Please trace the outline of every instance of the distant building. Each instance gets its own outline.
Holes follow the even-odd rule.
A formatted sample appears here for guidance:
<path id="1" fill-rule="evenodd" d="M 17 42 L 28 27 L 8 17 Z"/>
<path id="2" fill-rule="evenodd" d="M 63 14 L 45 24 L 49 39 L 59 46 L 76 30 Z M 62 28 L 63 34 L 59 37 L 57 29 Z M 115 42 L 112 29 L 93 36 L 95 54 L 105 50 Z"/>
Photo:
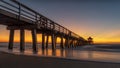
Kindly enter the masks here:
<path id="1" fill-rule="evenodd" d="M 89 45 L 93 44 L 93 38 L 91 37 L 88 38 L 88 43 Z"/>

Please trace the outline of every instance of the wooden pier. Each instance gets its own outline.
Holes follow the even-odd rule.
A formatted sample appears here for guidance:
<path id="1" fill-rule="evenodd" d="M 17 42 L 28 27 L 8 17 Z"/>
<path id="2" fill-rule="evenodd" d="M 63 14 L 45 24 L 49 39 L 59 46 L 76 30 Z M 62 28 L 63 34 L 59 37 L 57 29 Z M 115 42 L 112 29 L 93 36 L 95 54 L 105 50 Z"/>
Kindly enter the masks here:
<path id="1" fill-rule="evenodd" d="M 53 51 L 56 47 L 56 43 L 57 43 L 56 41 L 58 37 L 61 39 L 60 46 L 60 48 L 65 49 L 63 48 L 68 48 L 75 47 L 86 44 L 86 40 L 80 36 L 59 24 L 44 16 L 30 8 L 23 4 L 15 0 L 10 0 L 6 1 L 4 0 L 0 0 L 0 3 L 3 3 L 1 4 L 0 5 L 0 24 L 2 25 L 6 25 L 8 30 L 10 31 L 9 42 L 9 44 L 8 49 L 12 50 L 13 48 L 14 38 L 14 34 L 15 30 L 20 30 L 20 51 L 24 51 L 25 49 L 25 30 L 27 30 L 31 31 L 32 36 L 33 50 L 35 52 L 37 52 L 38 49 L 37 44 L 37 34 L 42 34 L 42 49 L 48 48 L 49 38 L 49 36 L 51 36 L 52 46 Z M 46 40 L 45 42 L 45 38 L 46 36 Z M 64 40 L 65 38 L 65 42 Z"/>

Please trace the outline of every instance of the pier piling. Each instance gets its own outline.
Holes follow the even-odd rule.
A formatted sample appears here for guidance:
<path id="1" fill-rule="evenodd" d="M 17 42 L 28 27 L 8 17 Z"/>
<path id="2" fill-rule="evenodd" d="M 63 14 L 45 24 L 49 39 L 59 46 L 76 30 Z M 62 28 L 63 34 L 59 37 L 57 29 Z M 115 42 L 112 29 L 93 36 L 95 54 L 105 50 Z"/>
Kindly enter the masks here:
<path id="1" fill-rule="evenodd" d="M 32 36 L 33 48 L 33 52 L 37 52 L 37 41 L 36 30 L 34 28 L 32 31 Z"/>
<path id="2" fill-rule="evenodd" d="M 48 47 L 49 35 L 47 35 L 46 40 L 46 48 L 48 48 Z"/>
<path id="3" fill-rule="evenodd" d="M 45 35 L 46 34 L 42 33 L 42 49 L 44 49 L 45 45 Z"/>
<path id="4" fill-rule="evenodd" d="M 14 36 L 14 30 L 12 28 L 10 31 L 9 40 L 9 44 L 8 49 L 12 50 L 13 48 Z"/>
<path id="5" fill-rule="evenodd" d="M 52 50 L 56 49 L 55 48 L 55 35 L 53 33 L 51 37 L 52 41 Z"/>
<path id="6" fill-rule="evenodd" d="M 25 33 L 24 29 L 21 29 L 20 32 L 20 51 L 24 51 L 25 47 Z"/>
<path id="7" fill-rule="evenodd" d="M 63 36 L 61 36 L 61 41 L 60 46 L 63 50 L 64 46 L 63 41 Z"/>

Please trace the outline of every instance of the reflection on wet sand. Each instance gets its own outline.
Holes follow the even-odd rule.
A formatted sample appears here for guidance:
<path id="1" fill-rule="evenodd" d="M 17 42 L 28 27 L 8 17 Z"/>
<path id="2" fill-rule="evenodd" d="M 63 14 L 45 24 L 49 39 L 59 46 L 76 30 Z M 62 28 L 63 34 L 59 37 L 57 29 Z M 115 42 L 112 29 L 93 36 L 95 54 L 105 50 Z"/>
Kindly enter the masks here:
<path id="1" fill-rule="evenodd" d="M 120 63 L 120 57 L 119 59 L 120 53 L 118 52 L 109 52 L 103 51 L 105 52 L 101 51 L 94 51 L 84 50 L 70 49 L 60 49 L 58 48 L 54 50 L 50 49 L 52 48 L 45 49 L 41 50 L 43 49 L 38 49 L 38 52 L 35 53 L 31 50 L 33 49 L 27 49 L 23 52 L 22 53 L 18 50 L 20 49 L 14 49 L 14 50 L 10 52 L 7 48 L 0 48 L 0 51 L 3 51 L 12 53 L 17 54 L 31 55 L 35 56 L 33 55 L 37 56 L 41 56 L 52 57 L 56 57 L 70 59 L 85 60 L 94 61 L 109 62 L 115 62 Z"/>
<path id="2" fill-rule="evenodd" d="M 65 57 L 65 50 L 63 49 L 53 49 L 55 50 L 49 49 L 43 49 L 45 50 L 39 49 L 38 54 L 37 52 L 38 55 L 51 56 L 64 57 Z"/>

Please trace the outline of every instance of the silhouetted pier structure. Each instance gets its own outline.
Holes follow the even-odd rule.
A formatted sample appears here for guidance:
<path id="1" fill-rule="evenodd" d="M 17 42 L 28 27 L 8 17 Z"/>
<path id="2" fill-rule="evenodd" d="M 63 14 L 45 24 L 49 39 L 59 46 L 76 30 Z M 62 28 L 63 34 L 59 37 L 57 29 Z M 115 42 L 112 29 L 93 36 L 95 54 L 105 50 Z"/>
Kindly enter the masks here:
<path id="1" fill-rule="evenodd" d="M 93 44 L 93 38 L 91 37 L 88 38 L 88 43 L 89 45 Z"/>
<path id="2" fill-rule="evenodd" d="M 2 25 L 6 25 L 8 30 L 10 30 L 9 44 L 8 49 L 12 50 L 13 48 L 14 38 L 14 34 L 15 30 L 20 30 L 20 51 L 24 51 L 25 49 L 25 30 L 30 30 L 32 35 L 33 51 L 36 52 L 37 52 L 37 36 L 35 35 L 40 34 L 42 34 L 42 49 L 48 48 L 48 46 L 49 40 L 48 42 L 49 36 L 51 36 L 52 44 L 52 49 L 55 49 L 56 45 L 56 38 L 58 37 L 62 38 L 61 39 L 60 47 L 62 48 L 69 47 L 67 48 L 72 47 L 74 47 L 86 44 L 86 40 L 75 33 L 64 27 L 55 22 L 48 18 L 44 16 L 30 8 L 23 4 L 15 0 L 10 0 L 6 1 L 4 0 L 0 0 L 0 24 Z M 45 40 L 45 36 L 47 37 L 46 42 Z M 64 40 L 65 38 L 65 42 Z"/>

